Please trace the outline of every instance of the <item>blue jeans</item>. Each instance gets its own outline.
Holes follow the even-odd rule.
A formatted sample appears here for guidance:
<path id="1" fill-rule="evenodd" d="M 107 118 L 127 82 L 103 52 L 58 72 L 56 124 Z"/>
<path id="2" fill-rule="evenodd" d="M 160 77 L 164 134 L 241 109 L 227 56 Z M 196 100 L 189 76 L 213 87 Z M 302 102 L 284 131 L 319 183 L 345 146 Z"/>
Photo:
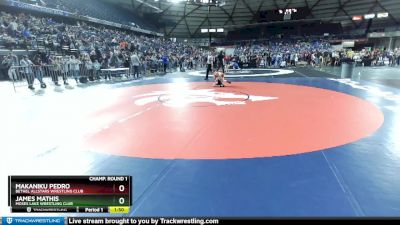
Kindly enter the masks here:
<path id="1" fill-rule="evenodd" d="M 136 74 L 138 78 L 139 76 L 139 66 L 133 66 L 134 72 L 133 71 L 133 76 L 136 77 Z"/>
<path id="2" fill-rule="evenodd" d="M 72 70 L 72 75 L 76 81 L 79 77 L 79 70 Z"/>
<path id="3" fill-rule="evenodd" d="M 43 72 L 40 68 L 39 70 L 36 70 L 34 74 L 35 74 L 35 78 L 39 80 L 40 83 L 43 83 Z"/>

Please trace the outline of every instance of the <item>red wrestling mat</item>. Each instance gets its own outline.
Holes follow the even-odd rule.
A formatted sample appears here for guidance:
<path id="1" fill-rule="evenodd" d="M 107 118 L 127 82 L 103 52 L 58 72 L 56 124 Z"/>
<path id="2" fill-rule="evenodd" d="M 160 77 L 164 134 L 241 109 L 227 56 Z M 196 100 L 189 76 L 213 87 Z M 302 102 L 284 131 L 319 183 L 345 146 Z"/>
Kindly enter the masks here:
<path id="1" fill-rule="evenodd" d="M 125 89 L 116 103 L 93 114 L 92 118 L 104 128 L 86 139 L 85 146 L 92 150 L 108 154 L 135 157 L 167 159 L 231 159 L 282 156 L 316 151 L 350 143 L 370 135 L 382 125 L 384 118 L 381 111 L 371 103 L 353 96 L 323 89 L 285 84 L 250 82 L 238 82 L 223 88 L 212 87 L 212 83 L 173 83 L 138 86 Z"/>

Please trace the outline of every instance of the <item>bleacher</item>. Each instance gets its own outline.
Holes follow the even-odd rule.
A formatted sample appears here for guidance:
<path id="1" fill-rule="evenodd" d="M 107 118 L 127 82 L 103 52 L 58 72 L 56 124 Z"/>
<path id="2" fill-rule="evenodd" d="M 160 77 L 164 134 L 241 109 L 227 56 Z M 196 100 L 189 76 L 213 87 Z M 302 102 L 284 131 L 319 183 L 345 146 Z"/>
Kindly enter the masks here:
<path id="1" fill-rule="evenodd" d="M 118 5 L 108 3 L 101 0 L 41 0 L 23 0 L 23 2 L 29 3 L 65 11 L 78 14 L 79 15 L 87 16 L 107 21 L 119 23 L 131 26 L 135 23 L 135 27 L 152 30 L 156 30 L 154 26 L 145 22 L 140 18 L 136 16 L 130 11 L 121 7 L 116 6 Z"/>

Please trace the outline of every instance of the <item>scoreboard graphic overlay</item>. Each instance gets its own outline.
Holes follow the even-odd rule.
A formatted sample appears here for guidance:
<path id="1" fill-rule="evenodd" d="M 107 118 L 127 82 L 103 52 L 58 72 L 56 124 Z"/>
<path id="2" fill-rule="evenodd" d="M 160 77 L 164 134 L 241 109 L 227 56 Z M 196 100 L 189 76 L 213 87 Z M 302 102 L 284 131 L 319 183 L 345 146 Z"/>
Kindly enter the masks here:
<path id="1" fill-rule="evenodd" d="M 8 205 L 13 213 L 42 213 L 47 213 L 52 212 L 65 213 L 69 212 L 74 213 L 128 213 L 129 209 L 132 204 L 132 176 L 9 176 L 9 196 Z"/>

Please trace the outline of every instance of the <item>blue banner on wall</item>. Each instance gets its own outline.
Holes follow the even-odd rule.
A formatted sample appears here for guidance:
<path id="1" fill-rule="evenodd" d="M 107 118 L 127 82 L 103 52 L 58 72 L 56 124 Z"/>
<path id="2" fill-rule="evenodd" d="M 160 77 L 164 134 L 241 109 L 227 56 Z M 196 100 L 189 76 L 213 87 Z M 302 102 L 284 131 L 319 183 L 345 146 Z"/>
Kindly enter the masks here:
<path id="1" fill-rule="evenodd" d="M 68 12 L 56 9 L 49 8 L 40 6 L 17 1 L 11 0 L 6 0 L 7 4 L 11 6 L 21 8 L 38 11 L 52 14 L 65 16 L 68 17 L 72 16 L 73 14 Z"/>
<path id="2" fill-rule="evenodd" d="M 164 36 L 163 34 L 156 32 L 143 29 L 129 26 L 116 23 L 99 19 L 86 16 L 79 15 L 65 11 L 61 10 L 44 7 L 27 3 L 17 1 L 13 0 L 0 0 L 0 3 L 3 4 L 10 6 L 24 9 L 28 10 L 32 10 L 40 12 L 72 18 L 81 20 L 86 21 L 88 21 L 100 24 L 105 25 L 131 30 L 137 32 L 154 35 L 159 36 Z"/>

